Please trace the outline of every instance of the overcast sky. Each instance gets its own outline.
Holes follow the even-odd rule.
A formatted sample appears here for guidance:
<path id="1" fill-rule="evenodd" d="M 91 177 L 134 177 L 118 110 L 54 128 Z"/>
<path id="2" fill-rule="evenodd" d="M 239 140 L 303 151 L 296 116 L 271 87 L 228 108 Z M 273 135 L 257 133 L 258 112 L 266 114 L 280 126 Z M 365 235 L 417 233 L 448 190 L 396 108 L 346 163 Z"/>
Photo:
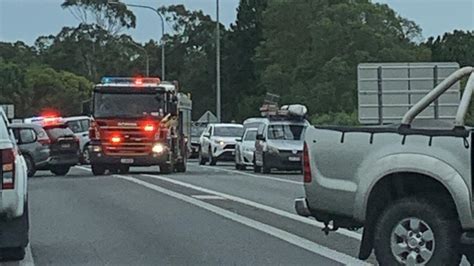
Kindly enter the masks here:
<path id="1" fill-rule="evenodd" d="M 42 35 L 57 34 L 63 26 L 74 26 L 79 23 L 67 10 L 63 10 L 60 5 L 64 0 L 0 0 L 0 41 L 12 42 L 20 40 L 32 45 L 37 37 Z M 419 24 L 423 30 L 423 37 L 439 35 L 457 29 L 474 30 L 474 0 L 376 0 L 388 4 L 402 16 L 412 20 Z M 137 28 L 125 32 L 134 36 L 137 41 L 143 42 L 152 38 L 157 40 L 160 36 L 160 23 L 157 16 L 152 11 L 134 8 L 133 10 L 137 17 Z M 156 6 L 175 4 L 183 4 L 189 9 L 201 9 L 215 19 L 215 0 L 121 0 L 126 3 L 142 4 Z M 227 26 L 234 21 L 239 0 L 220 0 L 221 22 Z"/>

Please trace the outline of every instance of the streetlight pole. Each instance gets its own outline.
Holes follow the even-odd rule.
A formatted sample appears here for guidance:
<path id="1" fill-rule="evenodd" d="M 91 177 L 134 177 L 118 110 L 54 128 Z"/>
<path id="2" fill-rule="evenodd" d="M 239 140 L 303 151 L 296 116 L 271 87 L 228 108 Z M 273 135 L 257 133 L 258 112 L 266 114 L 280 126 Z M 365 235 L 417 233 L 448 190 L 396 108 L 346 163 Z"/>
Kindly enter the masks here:
<path id="1" fill-rule="evenodd" d="M 166 80 L 165 73 L 165 46 L 164 37 L 165 33 L 164 26 L 164 19 L 163 17 L 157 8 L 156 9 L 150 6 L 132 4 L 128 4 L 120 2 L 114 2 L 109 0 L 108 3 L 114 5 L 123 5 L 131 7 L 143 8 L 152 10 L 153 11 L 160 17 L 161 21 L 161 32 L 162 34 L 160 40 L 161 46 L 161 65 L 162 73 L 161 78 L 162 80 Z"/>
<path id="2" fill-rule="evenodd" d="M 144 52 L 146 61 L 146 77 L 149 77 L 149 57 L 147 52 L 146 49 L 135 43 L 136 42 L 131 41 L 130 43 L 137 48 Z"/>
<path id="3" fill-rule="evenodd" d="M 221 84 L 220 63 L 220 29 L 219 8 L 219 0 L 216 0 L 216 21 L 217 19 L 216 26 L 216 99 L 216 113 L 218 122 L 221 122 Z"/>

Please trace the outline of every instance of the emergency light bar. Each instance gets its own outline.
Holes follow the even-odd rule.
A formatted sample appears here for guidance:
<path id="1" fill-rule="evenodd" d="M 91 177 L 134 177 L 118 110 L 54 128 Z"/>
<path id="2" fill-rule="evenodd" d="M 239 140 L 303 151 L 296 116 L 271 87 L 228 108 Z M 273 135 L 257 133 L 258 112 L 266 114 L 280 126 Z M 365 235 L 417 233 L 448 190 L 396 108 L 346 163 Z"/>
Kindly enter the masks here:
<path id="1" fill-rule="evenodd" d="M 45 117 L 39 116 L 41 117 L 36 117 L 28 118 L 24 119 L 24 123 L 29 123 L 39 125 L 44 127 L 45 126 L 60 125 L 65 123 L 64 119 L 61 117 Z"/>
<path id="2" fill-rule="evenodd" d="M 123 84 L 144 85 L 159 85 L 161 82 L 160 78 L 155 77 L 153 78 L 147 77 L 141 78 L 143 77 L 130 78 L 132 77 L 103 77 L 101 81 L 102 84 Z"/>

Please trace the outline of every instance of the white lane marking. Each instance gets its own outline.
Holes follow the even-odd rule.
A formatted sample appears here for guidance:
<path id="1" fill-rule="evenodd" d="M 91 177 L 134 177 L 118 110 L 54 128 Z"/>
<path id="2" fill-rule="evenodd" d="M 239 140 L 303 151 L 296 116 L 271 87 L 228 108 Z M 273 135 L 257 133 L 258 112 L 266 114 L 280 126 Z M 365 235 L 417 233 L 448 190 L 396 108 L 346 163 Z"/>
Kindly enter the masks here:
<path id="1" fill-rule="evenodd" d="M 153 178 L 168 182 L 203 192 L 203 193 L 216 195 L 221 197 L 253 207 L 273 213 L 290 219 L 304 223 L 322 228 L 324 228 L 324 224 L 316 221 L 309 218 L 278 209 L 249 200 L 235 196 L 208 189 L 187 183 L 180 181 L 168 178 L 162 176 L 146 174 L 142 174 L 142 176 Z M 362 240 L 361 234 L 351 231 L 344 229 L 339 229 L 336 233 L 350 237 L 358 240 Z"/>
<path id="2" fill-rule="evenodd" d="M 265 179 L 293 184 L 299 185 L 303 185 L 303 182 L 301 181 L 285 180 L 287 179 L 278 178 L 267 176 L 260 175 L 254 174 L 249 173 L 235 170 L 231 170 L 222 168 L 218 168 L 209 166 L 197 165 L 200 167 L 210 169 L 217 171 L 223 171 L 237 174 L 244 175 L 257 178 Z"/>
<path id="3" fill-rule="evenodd" d="M 30 244 L 26 247 L 25 252 L 25 257 L 21 262 L 20 260 L 19 265 L 24 266 L 32 266 L 36 265 L 34 263 L 33 255 L 32 257 L 31 245 Z"/>
<path id="4" fill-rule="evenodd" d="M 218 196 L 253 207 L 273 213 L 296 221 L 304 223 L 321 228 L 325 227 L 323 223 L 316 221 L 315 220 L 292 213 L 249 200 L 235 196 L 212 190 L 201 187 L 180 181 L 172 179 L 167 178 L 162 176 L 146 174 L 142 174 L 140 175 L 158 179 L 175 184 L 203 192 L 203 193 L 212 194 Z M 362 235 L 359 233 L 345 229 L 340 229 L 334 233 L 339 234 L 356 239 L 360 241 L 362 240 Z M 92 171 L 88 168 L 79 166 L 76 166 L 77 168 L 88 171 Z"/>
<path id="5" fill-rule="evenodd" d="M 225 198 L 220 196 L 214 195 L 192 195 L 191 197 L 198 199 L 205 200 L 225 200 Z"/>
<path id="6" fill-rule="evenodd" d="M 247 226 L 262 232 L 280 239 L 294 245 L 334 261 L 348 265 L 370 265 L 366 263 L 348 255 L 328 248 L 288 232 L 240 215 L 215 206 L 211 204 L 190 197 L 135 178 L 128 176 L 114 175 L 114 177 L 129 181 L 153 190 L 194 205 L 231 220 Z"/>
<path id="7" fill-rule="evenodd" d="M 75 166 L 75 168 L 76 168 L 90 172 L 91 172 L 91 169 L 86 167 L 80 166 Z"/>

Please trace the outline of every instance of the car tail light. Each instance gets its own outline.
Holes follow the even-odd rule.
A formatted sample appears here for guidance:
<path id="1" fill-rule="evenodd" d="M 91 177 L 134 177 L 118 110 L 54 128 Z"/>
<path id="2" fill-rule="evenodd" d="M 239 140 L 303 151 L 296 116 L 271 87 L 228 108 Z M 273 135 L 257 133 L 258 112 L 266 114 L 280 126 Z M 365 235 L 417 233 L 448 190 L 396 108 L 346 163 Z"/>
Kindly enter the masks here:
<path id="1" fill-rule="evenodd" d="M 2 189 L 6 190 L 9 189 L 14 189 L 15 179 L 15 153 L 13 149 L 3 149 L 1 150 L 2 172 Z"/>
<path id="2" fill-rule="evenodd" d="M 303 164 L 304 182 L 306 183 L 310 183 L 312 182 L 311 167 L 310 168 L 309 153 L 308 147 L 305 141 L 304 145 L 303 154 Z"/>

